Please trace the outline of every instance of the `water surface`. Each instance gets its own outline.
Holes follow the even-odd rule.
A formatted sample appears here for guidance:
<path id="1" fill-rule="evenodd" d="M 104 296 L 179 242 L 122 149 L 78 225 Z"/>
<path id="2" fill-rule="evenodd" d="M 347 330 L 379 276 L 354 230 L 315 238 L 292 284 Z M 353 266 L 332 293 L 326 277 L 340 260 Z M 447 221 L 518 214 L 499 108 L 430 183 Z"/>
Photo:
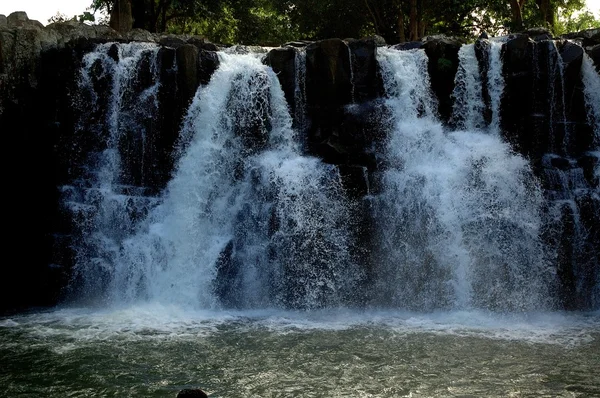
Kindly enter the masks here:
<path id="1" fill-rule="evenodd" d="M 334 310 L 303 312 L 285 312 L 274 310 L 234 312 L 214 311 L 184 311 L 176 307 L 146 305 L 112 310 L 67 309 L 2 318 L 0 322 L 0 383 L 6 396 L 82 397 L 87 396 L 137 396 L 170 397 L 185 387 L 202 387 L 213 397 L 501 397 L 511 396 L 584 397 L 600 396 L 600 314 L 537 313 L 513 315 L 501 315 L 470 311 L 422 314 L 393 311 L 370 311 Z"/>

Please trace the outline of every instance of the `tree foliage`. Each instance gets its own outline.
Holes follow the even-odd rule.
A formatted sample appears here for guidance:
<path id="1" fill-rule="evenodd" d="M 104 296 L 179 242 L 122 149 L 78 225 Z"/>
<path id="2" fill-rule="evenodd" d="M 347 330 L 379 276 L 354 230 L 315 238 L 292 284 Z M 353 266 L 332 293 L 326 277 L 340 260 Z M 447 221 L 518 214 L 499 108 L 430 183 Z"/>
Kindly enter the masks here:
<path id="1" fill-rule="evenodd" d="M 424 36 L 440 33 L 464 37 L 473 36 L 484 30 L 492 34 L 514 32 L 529 27 L 539 26 L 548 28 L 558 34 L 565 32 L 600 26 L 600 22 L 589 12 L 580 12 L 584 6 L 584 0 L 93 0 L 92 9 L 101 10 L 109 14 L 119 1 L 131 1 L 133 27 L 156 32 L 184 33 L 203 35 L 216 42 L 231 43 L 275 45 L 294 39 L 321 39 L 331 37 L 362 37 L 375 34 L 381 35 L 389 43 L 417 40 Z"/>

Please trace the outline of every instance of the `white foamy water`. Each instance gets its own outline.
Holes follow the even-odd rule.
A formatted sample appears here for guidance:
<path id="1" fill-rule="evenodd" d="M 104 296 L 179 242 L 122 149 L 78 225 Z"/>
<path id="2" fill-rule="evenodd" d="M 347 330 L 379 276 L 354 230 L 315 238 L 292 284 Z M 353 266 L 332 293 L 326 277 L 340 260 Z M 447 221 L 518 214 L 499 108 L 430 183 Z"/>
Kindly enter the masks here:
<path id="1" fill-rule="evenodd" d="M 459 67 L 455 79 L 455 89 L 453 93 L 454 102 L 453 113 L 453 117 L 458 127 L 467 130 L 481 129 L 485 127 L 484 114 L 485 106 L 482 95 L 482 84 L 479 69 L 479 64 L 476 55 L 475 48 L 475 44 L 462 45 L 458 52 L 459 62 Z"/>
<path id="2" fill-rule="evenodd" d="M 503 73 L 503 62 L 501 57 L 503 42 L 494 40 L 490 41 L 489 56 L 490 63 L 488 73 L 488 90 L 490 97 L 492 117 L 489 128 L 490 132 L 499 136 L 501 127 L 501 117 L 500 113 L 501 109 L 501 103 L 503 96 L 505 83 Z"/>
<path id="3" fill-rule="evenodd" d="M 362 271 L 354 266 L 349 254 L 350 238 L 346 226 L 349 215 L 349 204 L 344 194 L 337 168 L 301 154 L 283 93 L 274 71 L 262 64 L 257 54 L 220 53 L 220 66 L 208 85 L 199 89 L 186 116 L 180 142 L 180 158 L 172 179 L 156 207 L 148 209 L 148 216 L 140 221 L 133 232 L 119 241 L 105 240 L 108 254 L 105 300 L 110 305 L 152 300 L 183 305 L 192 308 L 214 308 L 220 305 L 236 307 L 262 307 L 271 305 L 309 308 L 339 304 L 353 291 Z M 91 269 L 81 275 L 86 280 L 102 279 Z"/>
<path id="4" fill-rule="evenodd" d="M 512 153 L 511 149 L 496 136 L 478 130 L 447 132 L 435 118 L 424 51 L 380 51 L 379 61 L 382 66 L 388 108 L 393 112 L 394 124 L 388 140 L 386 157 L 389 166 L 384 175 L 384 192 L 379 198 L 377 211 L 380 222 L 380 257 L 382 272 L 377 291 L 396 307 L 419 309 L 454 308 L 485 308 L 498 310 L 543 308 L 547 303 L 547 287 L 552 276 L 544 265 L 543 248 L 539 239 L 541 192 L 525 159 Z"/>
<path id="5" fill-rule="evenodd" d="M 484 311 L 456 311 L 425 313 L 393 310 L 355 310 L 340 308 L 334 310 L 286 311 L 272 309 L 250 310 L 191 310 L 172 305 L 149 303 L 130 307 L 92 310 L 88 308 L 66 308 L 49 312 L 15 316 L 0 320 L 0 328 L 18 330 L 35 339 L 62 340 L 66 343 L 55 348 L 60 352 L 96 342 L 115 340 L 141 341 L 146 340 L 182 340 L 219 335 L 223 330 L 246 331 L 261 329 L 277 334 L 303 333 L 365 329 L 383 330 L 398 335 L 427 334 L 482 338 L 486 339 L 571 346 L 588 343 L 594 340 L 593 334 L 599 332 L 600 313 L 579 313 L 539 312 L 504 314 L 497 314 Z"/>

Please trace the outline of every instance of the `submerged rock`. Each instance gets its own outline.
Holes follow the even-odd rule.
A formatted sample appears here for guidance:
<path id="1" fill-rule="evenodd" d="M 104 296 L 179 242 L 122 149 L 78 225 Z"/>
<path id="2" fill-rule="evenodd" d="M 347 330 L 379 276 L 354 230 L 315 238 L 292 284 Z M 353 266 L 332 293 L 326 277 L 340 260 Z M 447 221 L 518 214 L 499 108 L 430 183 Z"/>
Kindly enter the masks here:
<path id="1" fill-rule="evenodd" d="M 208 396 L 205 392 L 200 389 L 185 389 L 181 391 L 177 394 L 177 398 L 208 398 Z"/>

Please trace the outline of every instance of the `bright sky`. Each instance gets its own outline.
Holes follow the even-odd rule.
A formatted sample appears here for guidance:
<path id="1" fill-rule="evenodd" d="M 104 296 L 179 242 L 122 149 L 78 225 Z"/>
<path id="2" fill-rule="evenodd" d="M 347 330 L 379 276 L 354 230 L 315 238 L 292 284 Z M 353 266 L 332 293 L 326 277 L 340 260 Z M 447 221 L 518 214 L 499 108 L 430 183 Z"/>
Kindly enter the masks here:
<path id="1" fill-rule="evenodd" d="M 81 14 L 90 6 L 93 0 L 0 0 L 0 14 L 8 15 L 15 11 L 25 11 L 30 19 L 35 19 L 46 25 L 49 18 L 55 15 L 59 12 L 70 17 Z"/>
<path id="2" fill-rule="evenodd" d="M 47 20 L 58 12 L 71 16 L 81 14 L 92 2 L 92 0 L 0 0 L 0 14 L 8 15 L 14 11 L 26 11 L 30 19 L 35 19 L 47 25 Z M 600 0 L 587 0 L 587 7 L 596 15 L 600 18 Z"/>

